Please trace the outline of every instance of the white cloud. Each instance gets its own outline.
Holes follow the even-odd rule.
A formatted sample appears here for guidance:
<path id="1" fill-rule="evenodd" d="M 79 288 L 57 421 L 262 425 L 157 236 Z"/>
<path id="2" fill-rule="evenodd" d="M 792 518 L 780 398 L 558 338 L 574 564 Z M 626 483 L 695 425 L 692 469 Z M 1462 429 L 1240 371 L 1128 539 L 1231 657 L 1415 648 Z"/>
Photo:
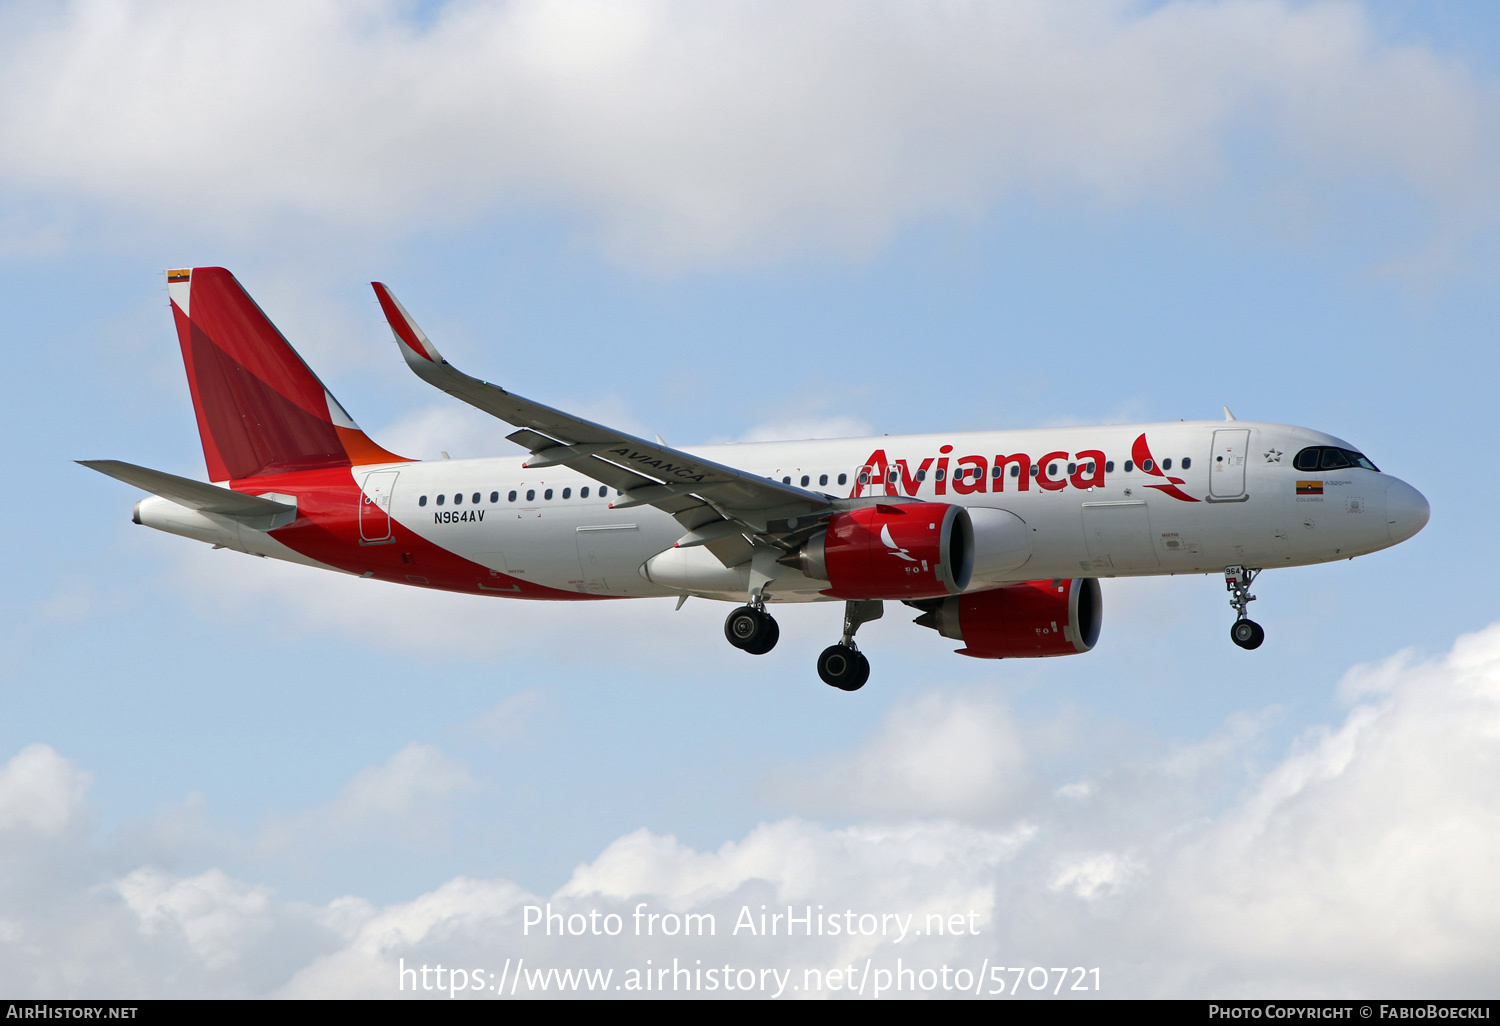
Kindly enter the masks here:
<path id="1" fill-rule="evenodd" d="M 1060 864 L 1049 882 L 1049 888 L 1054 891 L 1068 891 L 1080 898 L 1090 900 L 1119 893 L 1139 868 L 1129 856 L 1111 852 L 1101 852 L 1072 857 Z"/>
<path id="2" fill-rule="evenodd" d="M 532 897 L 513 884 L 502 880 L 475 880 L 459 877 L 412 901 L 377 909 L 354 899 L 343 899 L 330 905 L 322 918 L 338 926 L 346 941 L 341 947 L 316 959 L 293 976 L 275 995 L 286 998 L 359 998 L 399 996 L 398 974 L 402 958 L 417 964 L 441 946 L 445 953 L 454 950 L 464 966 L 474 966 L 476 958 L 488 958 L 496 929 L 514 925 L 516 908 Z"/>
<path id="3" fill-rule="evenodd" d="M 57 837 L 74 823 L 81 808 L 90 777 L 48 745 L 31 744 L 15 755 L 0 771 L 0 831 L 34 834 L 43 837 Z"/>
<path id="4" fill-rule="evenodd" d="M 117 882 L 116 887 L 129 908 L 140 920 L 142 932 L 150 936 L 164 928 L 179 929 L 193 951 L 210 969 L 221 969 L 231 964 L 244 948 L 249 937 L 267 934 L 271 928 L 269 889 L 235 881 L 216 868 L 192 878 L 179 879 L 154 868 L 140 868 Z"/>
<path id="5" fill-rule="evenodd" d="M 373 839 L 433 848 L 442 841 L 453 801 L 475 785 L 467 770 L 433 746 L 413 743 L 393 754 L 383 765 L 362 768 L 329 803 L 296 815 L 272 820 L 264 827 L 259 845 L 264 853 L 278 852 L 294 845 L 323 843 L 347 846 Z"/>
<path id="6" fill-rule="evenodd" d="M 857 751 L 829 760 L 826 766 L 793 770 L 775 784 L 775 793 L 797 805 L 823 810 L 850 809 L 887 813 L 966 816 L 989 820 L 1003 813 L 1026 788 L 1027 761 L 1020 730 L 1005 705 L 996 699 L 929 692 L 890 710 L 880 731 Z"/>
<path id="7" fill-rule="evenodd" d="M 179 876 L 148 867 L 117 873 L 108 887 L 79 887 L 98 855 L 66 844 L 53 862 L 75 867 L 61 874 L 33 869 L 42 901 L 14 902 L 0 927 L 0 983 L 9 993 L 242 993 L 293 996 L 397 996 L 398 967 L 442 964 L 485 986 L 520 957 L 535 969 L 590 967 L 617 971 L 682 962 L 793 971 L 835 969 L 870 958 L 875 967 L 977 967 L 986 959 L 1021 966 L 1100 966 L 1107 996 L 1271 995 L 1485 996 L 1493 990 L 1492 952 L 1500 945 L 1500 816 L 1492 797 L 1500 759 L 1500 630 L 1500 624 L 1459 640 L 1444 657 L 1419 663 L 1406 656 L 1350 674 L 1382 683 L 1358 690 L 1342 724 L 1310 732 L 1234 800 L 1218 803 L 1226 774 L 1241 780 L 1237 754 L 1256 741 L 1258 717 L 1242 717 L 1185 750 L 1148 750 L 1073 785 L 1030 788 L 1004 817 L 985 799 L 946 819 L 908 818 L 836 828 L 800 818 L 767 823 L 710 850 L 642 828 L 618 838 L 550 895 L 532 895 L 508 880 L 458 877 L 412 900 L 378 906 L 354 896 L 306 907 L 217 870 Z M 871 783 L 914 798 L 962 791 L 977 772 L 971 756 L 949 759 L 934 740 L 930 762 L 909 758 L 925 728 L 949 743 L 1004 750 L 1019 770 L 1040 777 L 1043 767 L 1011 749 L 1018 727 L 1001 705 L 956 693 L 925 698 L 885 723 L 844 768 L 882 774 Z M 912 930 L 939 912 L 958 935 L 878 934 L 762 937 L 732 930 L 745 907 L 754 920 L 790 905 L 829 915 L 910 914 Z M 448 765 L 439 753 L 412 748 L 358 777 L 323 813 L 359 822 L 409 808 L 410 781 Z M 524 906 L 549 904 L 561 916 L 617 913 L 625 933 L 618 937 L 524 934 Z M 712 913 L 718 926 L 712 937 L 632 936 L 635 907 L 659 914 Z M 27 756 L 51 764 L 52 791 L 76 795 L 78 771 L 55 754 Z M 884 752 L 890 768 L 866 761 Z"/>
<path id="8" fill-rule="evenodd" d="M 535 718 L 545 705 L 544 691 L 532 688 L 509 695 L 494 706 L 475 717 L 464 726 L 465 732 L 492 743 L 503 743 L 520 736 Z"/>
<path id="9" fill-rule="evenodd" d="M 1288 230 L 1308 231 L 1353 188 L 1398 186 L 1432 207 L 1449 229 L 1493 217 L 1495 104 L 1460 64 L 1422 48 L 1380 42 L 1360 7 L 1342 3 L 1057 3 L 1040 0 L 1002 4 L 585 2 L 447 3 L 429 26 L 402 19 L 399 5 L 322 0 L 252 4 L 78 0 L 63 7 L 22 5 L 6 11 L 0 66 L 0 176 L 22 195 L 168 217 L 251 237 L 304 223 L 378 233 L 466 221 L 505 204 L 551 203 L 578 214 L 603 247 L 636 266 L 755 260 L 802 250 L 864 253 L 904 225 L 931 215 L 975 216 L 1010 194 L 1106 205 L 1152 199 L 1187 203 L 1240 169 L 1266 179 L 1263 203 Z M 27 218 L 16 230 L 47 235 Z"/>

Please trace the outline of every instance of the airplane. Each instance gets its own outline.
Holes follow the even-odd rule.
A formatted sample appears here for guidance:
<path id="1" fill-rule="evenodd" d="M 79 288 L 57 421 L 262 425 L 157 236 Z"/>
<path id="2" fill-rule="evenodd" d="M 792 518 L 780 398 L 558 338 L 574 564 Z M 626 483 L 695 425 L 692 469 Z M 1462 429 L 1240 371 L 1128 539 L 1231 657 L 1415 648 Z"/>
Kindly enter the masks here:
<path id="1" fill-rule="evenodd" d="M 78 462 L 152 494 L 135 505 L 134 523 L 221 547 L 398 584 L 504 598 L 568 600 L 693 596 L 736 603 L 723 628 L 730 645 L 754 655 L 769 653 L 780 636 L 772 604 L 825 601 L 844 602 L 843 633 L 816 661 L 821 680 L 846 692 L 860 689 L 871 671 L 855 633 L 896 601 L 918 610 L 914 622 L 962 644 L 958 654 L 989 659 L 1069 655 L 1094 649 L 1103 623 L 1100 577 L 1222 573 L 1234 612 L 1231 640 L 1245 650 L 1260 647 L 1265 631 L 1246 615 L 1252 583 L 1264 569 L 1343 560 L 1393 546 L 1420 532 L 1431 513 L 1425 497 L 1337 437 L 1301 427 L 1238 420 L 1224 407 L 1225 420 L 716 445 L 678 450 L 541 404 L 461 372 L 446 360 L 385 284 L 371 283 L 404 361 L 423 381 L 519 429 L 508 436 L 530 455 L 417 462 L 385 450 L 363 432 L 227 269 L 202 267 L 167 271 L 167 286 L 210 481 L 206 483 L 110 459 Z"/>

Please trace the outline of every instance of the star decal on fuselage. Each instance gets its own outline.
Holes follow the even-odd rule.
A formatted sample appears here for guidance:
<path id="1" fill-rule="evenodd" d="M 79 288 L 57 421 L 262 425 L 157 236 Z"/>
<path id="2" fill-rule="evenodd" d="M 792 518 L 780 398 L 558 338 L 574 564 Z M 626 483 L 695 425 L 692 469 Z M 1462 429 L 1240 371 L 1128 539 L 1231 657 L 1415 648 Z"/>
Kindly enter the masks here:
<path id="1" fill-rule="evenodd" d="M 1279 463 L 1282 455 L 1281 451 L 1273 447 L 1265 452 L 1264 456 L 1267 463 Z"/>

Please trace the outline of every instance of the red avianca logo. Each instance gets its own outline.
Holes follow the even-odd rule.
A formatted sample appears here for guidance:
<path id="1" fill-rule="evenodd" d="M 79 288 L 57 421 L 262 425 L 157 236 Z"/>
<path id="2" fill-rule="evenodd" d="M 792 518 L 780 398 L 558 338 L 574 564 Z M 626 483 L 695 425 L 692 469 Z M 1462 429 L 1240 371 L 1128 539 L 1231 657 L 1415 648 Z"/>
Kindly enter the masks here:
<path id="1" fill-rule="evenodd" d="M 997 454 L 992 457 L 976 455 L 952 456 L 953 446 L 944 444 L 936 457 L 927 457 L 914 467 L 909 459 L 890 459 L 884 449 L 874 450 L 858 473 L 850 496 L 869 494 L 902 494 L 916 497 L 930 481 L 934 496 L 1029 490 L 1033 487 L 1047 491 L 1059 491 L 1070 487 L 1084 489 L 1105 486 L 1106 460 L 1103 450 L 1051 451 L 1034 460 L 1028 453 Z M 1135 468 L 1166 483 L 1145 485 L 1184 502 L 1200 502 L 1177 487 L 1186 483 L 1182 478 L 1169 476 L 1151 453 L 1144 432 L 1133 443 L 1131 455 Z"/>
<path id="2" fill-rule="evenodd" d="M 1164 478 L 1169 484 L 1149 484 L 1145 487 L 1153 488 L 1182 501 L 1195 502 L 1199 500 L 1182 492 L 1177 486 L 1184 484 L 1184 479 L 1168 476 L 1162 469 L 1158 461 L 1153 458 L 1143 432 L 1135 441 L 1132 448 L 1132 458 L 1137 466 L 1154 476 Z"/>

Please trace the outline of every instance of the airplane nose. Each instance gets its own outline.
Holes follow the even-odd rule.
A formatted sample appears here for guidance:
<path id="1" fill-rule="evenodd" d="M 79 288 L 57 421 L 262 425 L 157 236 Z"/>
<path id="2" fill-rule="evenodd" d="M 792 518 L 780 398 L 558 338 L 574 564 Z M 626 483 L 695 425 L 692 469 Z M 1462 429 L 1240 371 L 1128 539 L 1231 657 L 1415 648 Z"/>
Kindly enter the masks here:
<path id="1" fill-rule="evenodd" d="M 1388 529 L 1393 544 L 1401 542 L 1415 535 L 1428 523 L 1431 508 L 1424 496 L 1413 487 L 1398 479 L 1392 479 L 1388 486 L 1386 498 Z"/>

